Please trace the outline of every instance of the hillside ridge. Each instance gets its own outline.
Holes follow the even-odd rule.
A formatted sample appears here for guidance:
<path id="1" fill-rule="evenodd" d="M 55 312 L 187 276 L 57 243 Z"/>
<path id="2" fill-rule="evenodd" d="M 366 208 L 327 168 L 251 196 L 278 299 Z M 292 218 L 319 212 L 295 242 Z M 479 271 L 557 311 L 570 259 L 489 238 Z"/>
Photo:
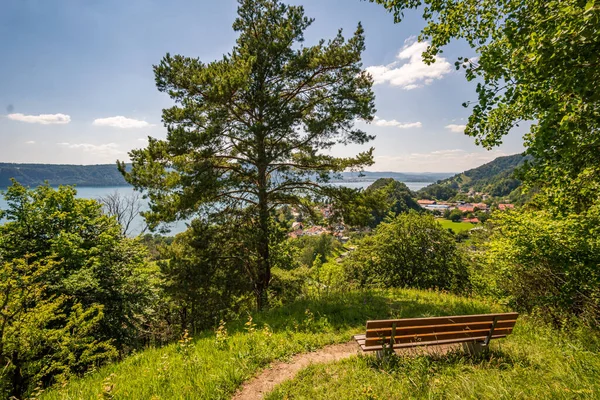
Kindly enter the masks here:
<path id="1" fill-rule="evenodd" d="M 485 194 L 496 197 L 508 196 L 521 185 L 521 181 L 514 175 L 515 170 L 531 158 L 521 153 L 512 155 L 499 157 L 487 163 L 475 168 L 454 175 L 448 178 L 440 180 L 433 184 L 426 186 L 418 191 L 419 196 L 423 198 L 434 198 L 440 200 L 447 200 L 455 196 L 459 193 L 478 193 Z"/>

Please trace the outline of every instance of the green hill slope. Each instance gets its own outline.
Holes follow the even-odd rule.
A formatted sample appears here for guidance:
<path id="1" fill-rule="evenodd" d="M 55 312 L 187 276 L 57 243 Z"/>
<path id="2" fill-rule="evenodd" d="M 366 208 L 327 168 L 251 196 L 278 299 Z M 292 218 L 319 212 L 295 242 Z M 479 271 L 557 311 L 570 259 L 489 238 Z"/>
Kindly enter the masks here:
<path id="1" fill-rule="evenodd" d="M 440 200 L 446 200 L 454 196 L 460 192 L 467 192 L 471 191 L 484 193 L 494 196 L 507 196 L 522 183 L 514 177 L 514 170 L 530 158 L 519 153 L 511 156 L 500 157 L 488 163 L 478 167 L 439 181 L 418 191 L 419 196 L 423 198 L 434 198 Z"/>
<path id="2" fill-rule="evenodd" d="M 153 348 L 128 357 L 124 361 L 107 366 L 81 379 L 72 381 L 64 387 L 44 393 L 39 399 L 91 399 L 104 398 L 127 399 L 229 399 L 241 383 L 274 360 L 287 358 L 293 354 L 311 351 L 329 344 L 347 342 L 353 335 L 363 330 L 367 319 L 465 314 L 499 311 L 500 307 L 461 297 L 414 290 L 391 290 L 372 292 L 357 292 L 328 296 L 317 299 L 297 302 L 285 307 L 272 310 L 268 313 L 254 315 L 253 323 L 257 325 L 248 333 L 243 321 L 226 325 L 228 333 L 217 338 L 214 332 L 206 332 L 188 343 L 173 344 L 162 348 Z"/>
<path id="3" fill-rule="evenodd" d="M 428 291 L 405 290 L 341 293 L 299 302 L 255 316 L 250 325 L 240 321 L 227 327 L 228 334 L 207 332 L 195 338 L 161 348 L 151 348 L 41 395 L 38 399 L 92 399 L 103 398 L 126 399 L 229 399 L 240 385 L 274 360 L 287 358 L 292 354 L 314 350 L 327 344 L 345 342 L 354 334 L 363 331 L 366 319 L 374 319 L 483 313 L 502 310 L 499 306 L 472 299 Z M 570 397 L 593 398 L 600 395 L 600 359 L 596 342 L 589 335 L 567 336 L 543 327 L 525 318 L 519 318 L 514 334 L 505 339 L 493 341 L 490 353 L 473 358 L 458 352 L 442 357 L 426 356 L 393 359 L 387 363 L 378 362 L 374 357 L 354 357 L 338 363 L 312 366 L 302 371 L 294 380 L 284 383 L 268 395 L 268 399 L 333 399 L 444 398 L 566 398 Z"/>
<path id="4" fill-rule="evenodd" d="M 0 188 L 4 188 L 11 185 L 11 178 L 13 178 L 23 185 L 32 187 L 42 185 L 46 180 L 51 186 L 66 185 L 93 186 L 123 186 L 128 184 L 118 170 L 116 164 L 82 165 L 35 164 L 0 163 Z"/>

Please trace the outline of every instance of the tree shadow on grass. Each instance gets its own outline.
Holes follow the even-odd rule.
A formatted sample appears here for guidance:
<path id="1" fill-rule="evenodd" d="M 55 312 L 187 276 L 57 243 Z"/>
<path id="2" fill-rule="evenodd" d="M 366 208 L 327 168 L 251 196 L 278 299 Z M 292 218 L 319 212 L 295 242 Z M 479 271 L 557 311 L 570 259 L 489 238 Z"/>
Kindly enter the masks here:
<path id="1" fill-rule="evenodd" d="M 254 315 L 254 321 L 258 324 L 268 324 L 274 332 L 313 326 L 315 330 L 326 328 L 336 331 L 357 328 L 366 325 L 366 321 L 376 319 L 407 318 L 452 315 L 465 315 L 491 312 L 490 307 L 466 298 L 462 298 L 431 292 L 424 295 L 409 291 L 388 291 L 367 290 L 355 292 L 337 293 L 322 296 L 318 298 L 297 301 L 289 305 Z"/>
<path id="2" fill-rule="evenodd" d="M 485 350 L 478 354 L 469 354 L 459 347 L 447 352 L 442 353 L 400 354 L 401 355 L 392 354 L 380 359 L 374 356 L 366 356 L 365 358 L 367 365 L 374 369 L 384 371 L 387 373 L 393 373 L 410 376 L 426 376 L 430 378 L 442 373 L 446 370 L 458 367 L 463 367 L 484 370 L 510 370 L 516 367 L 527 368 L 535 368 L 535 365 L 524 354 L 514 354 L 498 348 Z"/>

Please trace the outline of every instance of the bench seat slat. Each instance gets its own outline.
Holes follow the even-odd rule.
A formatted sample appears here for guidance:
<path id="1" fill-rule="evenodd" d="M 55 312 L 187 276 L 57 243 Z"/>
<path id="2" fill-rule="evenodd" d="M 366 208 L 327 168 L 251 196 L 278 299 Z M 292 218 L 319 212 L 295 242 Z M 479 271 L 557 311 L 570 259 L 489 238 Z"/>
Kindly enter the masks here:
<path id="1" fill-rule="evenodd" d="M 498 322 L 506 320 L 516 320 L 518 316 L 518 313 L 499 313 L 495 314 L 468 315 L 456 316 L 431 317 L 423 318 L 412 318 L 392 320 L 375 320 L 367 321 L 367 330 L 390 327 L 392 323 L 396 323 L 396 328 L 437 325 L 456 324 L 479 322 L 492 322 L 496 317 Z"/>
<path id="2" fill-rule="evenodd" d="M 461 331 L 423 334 L 417 335 L 411 335 L 395 336 L 395 343 L 406 343 L 425 342 L 450 339 L 487 337 L 490 331 L 489 329 L 483 329 L 481 330 Z M 368 346 L 381 345 L 382 341 L 389 343 L 391 339 L 390 335 L 385 337 L 375 338 L 366 338 L 365 343 Z M 503 328 L 501 329 L 495 329 L 493 333 L 500 335 L 507 335 L 512 332 L 512 328 Z"/>
<path id="3" fill-rule="evenodd" d="M 468 342 L 473 342 L 482 341 L 486 339 L 486 335 L 481 337 L 455 339 L 442 340 L 422 342 L 417 342 L 398 344 L 393 345 L 393 349 L 398 349 L 415 347 L 424 346 L 434 346 L 446 344 L 450 344 Z M 372 346 L 360 345 L 361 349 L 366 352 L 371 351 L 377 351 L 382 349 L 382 345 Z M 493 335 L 491 339 L 505 338 L 508 335 Z"/>
<path id="4" fill-rule="evenodd" d="M 484 322 L 480 322 L 456 324 L 448 324 L 424 326 L 413 326 L 396 328 L 396 335 L 399 336 L 410 334 L 422 334 L 448 332 L 465 331 L 469 331 L 483 329 L 491 329 L 493 322 L 491 321 Z M 369 329 L 366 332 L 366 338 L 376 338 L 384 336 L 391 336 L 392 327 L 385 327 L 387 328 Z M 506 320 L 497 323 L 495 329 L 506 328 L 513 328 L 517 320 Z"/>
<path id="5" fill-rule="evenodd" d="M 519 313 L 498 313 L 491 314 L 452 316 L 387 320 L 375 320 L 367 321 L 366 333 L 353 337 L 364 351 L 373 351 L 382 350 L 384 343 L 388 345 L 394 335 L 394 342 L 393 349 L 398 349 L 422 346 L 431 346 L 447 344 L 470 342 L 483 342 L 488 343 L 488 339 L 503 338 L 512 333 L 518 317 Z"/>

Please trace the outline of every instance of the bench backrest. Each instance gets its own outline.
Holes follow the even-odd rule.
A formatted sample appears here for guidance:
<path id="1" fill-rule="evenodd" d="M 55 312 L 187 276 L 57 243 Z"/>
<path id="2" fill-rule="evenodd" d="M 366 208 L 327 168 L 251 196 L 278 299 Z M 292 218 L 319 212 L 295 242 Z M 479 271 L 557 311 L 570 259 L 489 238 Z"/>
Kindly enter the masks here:
<path id="1" fill-rule="evenodd" d="M 365 350 L 373 350 L 382 346 L 383 342 L 396 348 L 473 341 L 483 341 L 487 344 L 492 339 L 504 337 L 511 333 L 519 313 L 501 313 L 494 314 L 471 315 L 404 319 L 367 321 L 365 340 Z"/>

